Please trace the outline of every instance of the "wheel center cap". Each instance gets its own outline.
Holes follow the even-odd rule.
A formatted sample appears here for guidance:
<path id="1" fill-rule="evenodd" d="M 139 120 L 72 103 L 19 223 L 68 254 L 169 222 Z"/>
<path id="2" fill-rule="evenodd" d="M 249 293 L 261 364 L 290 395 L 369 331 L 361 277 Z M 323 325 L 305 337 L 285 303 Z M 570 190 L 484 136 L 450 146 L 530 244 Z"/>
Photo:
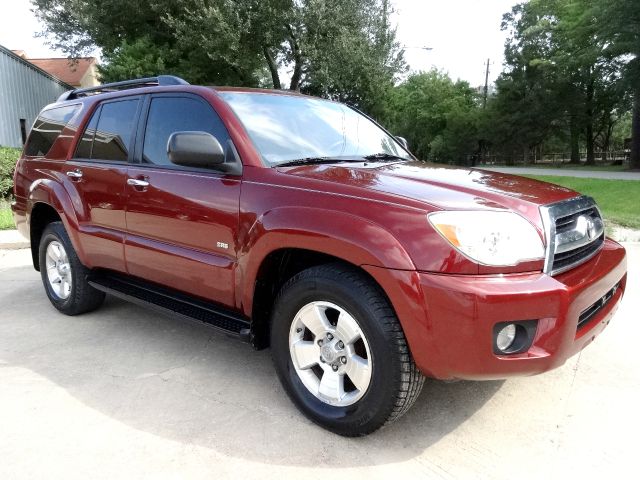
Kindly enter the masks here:
<path id="1" fill-rule="evenodd" d="M 332 347 L 332 345 L 324 345 L 321 349 L 321 354 L 323 358 L 324 358 L 326 362 L 331 363 L 335 361 L 337 352 Z"/>

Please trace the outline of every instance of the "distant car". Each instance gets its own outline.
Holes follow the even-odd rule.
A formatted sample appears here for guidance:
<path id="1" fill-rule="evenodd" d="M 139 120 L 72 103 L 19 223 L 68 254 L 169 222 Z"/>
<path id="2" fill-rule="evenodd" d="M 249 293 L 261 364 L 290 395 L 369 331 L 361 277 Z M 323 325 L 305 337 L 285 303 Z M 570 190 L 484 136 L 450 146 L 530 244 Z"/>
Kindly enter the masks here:
<path id="1" fill-rule="evenodd" d="M 47 297 L 58 310 L 71 316 L 98 308 L 107 293 L 181 317 L 196 319 L 248 341 L 257 348 L 271 347 L 276 371 L 293 402 L 314 422 L 343 436 L 365 435 L 400 417 L 416 401 L 426 376 L 442 379 L 492 379 L 539 373 L 558 366 L 589 343 L 608 325 L 626 287 L 626 260 L 624 247 L 605 237 L 603 221 L 594 200 L 561 187 L 509 175 L 417 162 L 403 140 L 389 134 L 372 120 L 345 105 L 289 92 L 192 86 L 175 77 L 163 76 L 72 91 L 42 111 L 33 127 L 15 173 L 15 221 L 20 231 L 31 240 L 33 264 L 41 273 Z"/>

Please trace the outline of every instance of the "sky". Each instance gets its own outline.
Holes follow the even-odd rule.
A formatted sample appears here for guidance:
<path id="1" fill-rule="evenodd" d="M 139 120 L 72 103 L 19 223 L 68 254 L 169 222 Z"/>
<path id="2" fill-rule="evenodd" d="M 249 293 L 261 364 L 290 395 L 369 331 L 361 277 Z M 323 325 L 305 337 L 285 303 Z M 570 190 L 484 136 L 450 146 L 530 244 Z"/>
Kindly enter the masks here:
<path id="1" fill-rule="evenodd" d="M 398 40 L 406 49 L 405 57 L 413 71 L 437 68 L 447 72 L 455 79 L 459 78 L 470 82 L 472 86 L 483 85 L 487 58 L 491 58 L 490 81 L 494 80 L 502 69 L 505 34 L 500 31 L 501 18 L 518 0 L 392 0 L 396 10 L 395 18 Z M 43 38 L 34 38 L 35 33 L 43 29 L 32 13 L 29 0 L 0 0 L 0 45 L 15 50 L 25 50 L 30 58 L 65 56 L 62 52 L 56 52 L 47 47 Z M 415 47 L 428 47 L 433 49 L 428 51 Z"/>
<path id="2" fill-rule="evenodd" d="M 490 82 L 496 79 L 502 69 L 504 46 L 506 35 L 500 29 L 502 15 L 508 12 L 520 0 L 393 0 L 396 10 L 397 36 L 400 43 L 406 48 L 405 57 L 412 70 L 428 70 L 434 67 L 448 72 L 454 80 L 459 78 L 467 81 L 473 86 L 484 85 L 486 62 L 490 58 Z M 434 50 L 427 51 L 412 47 L 429 47 Z"/>

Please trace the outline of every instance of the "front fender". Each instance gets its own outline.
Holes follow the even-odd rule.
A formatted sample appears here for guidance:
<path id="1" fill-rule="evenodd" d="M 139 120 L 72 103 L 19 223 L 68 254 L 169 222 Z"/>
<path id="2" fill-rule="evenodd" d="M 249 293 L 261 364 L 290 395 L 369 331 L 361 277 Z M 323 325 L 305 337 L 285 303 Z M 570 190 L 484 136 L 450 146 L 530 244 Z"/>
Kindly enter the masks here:
<path id="1" fill-rule="evenodd" d="M 269 211 L 258 217 L 241 240 L 242 249 L 239 255 L 240 280 L 236 291 L 242 292 L 238 299 L 245 312 L 251 312 L 256 279 L 260 267 L 267 256 L 274 251 L 287 248 L 308 250 L 333 256 L 358 266 L 368 265 L 405 270 L 415 270 L 414 264 L 406 250 L 390 232 L 381 226 L 369 220 L 343 212 L 309 207 L 281 207 Z"/>

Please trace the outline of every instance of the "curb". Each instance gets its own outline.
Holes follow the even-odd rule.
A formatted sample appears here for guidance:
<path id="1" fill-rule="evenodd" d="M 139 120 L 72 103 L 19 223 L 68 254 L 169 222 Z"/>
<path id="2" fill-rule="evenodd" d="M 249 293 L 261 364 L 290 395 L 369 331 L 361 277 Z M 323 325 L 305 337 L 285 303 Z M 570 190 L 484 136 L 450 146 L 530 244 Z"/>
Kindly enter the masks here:
<path id="1" fill-rule="evenodd" d="M 28 242 L 15 242 L 11 243 L 0 243 L 0 250 L 15 250 L 26 249 L 30 248 L 30 243 Z"/>
<path id="2" fill-rule="evenodd" d="M 16 230 L 0 230 L 0 249 L 7 250 L 16 250 L 21 249 L 30 248 L 30 242 L 26 239 Z"/>
<path id="3" fill-rule="evenodd" d="M 614 226 L 610 235 L 613 239 L 620 243 L 640 243 L 640 230 L 635 230 L 617 226 Z"/>

